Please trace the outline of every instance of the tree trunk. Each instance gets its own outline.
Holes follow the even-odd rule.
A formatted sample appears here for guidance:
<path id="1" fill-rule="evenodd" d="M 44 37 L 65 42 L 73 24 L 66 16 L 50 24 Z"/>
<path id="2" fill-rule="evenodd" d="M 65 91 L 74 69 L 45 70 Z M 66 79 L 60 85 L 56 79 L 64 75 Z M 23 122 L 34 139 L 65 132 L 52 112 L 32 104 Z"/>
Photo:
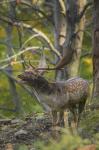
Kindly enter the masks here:
<path id="1" fill-rule="evenodd" d="M 78 74 L 79 62 L 81 53 L 82 45 L 83 36 L 84 24 L 85 24 L 84 20 L 84 16 L 80 18 L 80 15 L 82 11 L 83 10 L 86 3 L 86 0 L 76 0 L 78 1 L 72 0 L 66 0 L 66 38 L 63 48 L 63 54 L 64 52 L 62 60 L 57 64 L 56 68 L 60 68 L 64 66 L 65 65 L 67 65 L 68 73 L 69 77 L 72 76 L 76 76 Z"/>
<path id="2" fill-rule="evenodd" d="M 20 108 L 19 97 L 17 92 L 15 83 L 13 79 L 9 77 L 8 80 L 9 82 L 10 92 L 12 96 L 13 102 L 15 106 L 15 111 L 19 112 Z M 7 45 L 7 53 L 10 58 L 13 54 L 13 49 L 12 40 L 12 36 L 13 26 L 9 24 L 8 24 L 5 30 L 6 30 L 6 34 L 7 42 L 6 41 Z M 14 5 L 15 7 L 15 3 L 11 2 L 9 5 L 9 7 L 8 14 L 12 21 L 13 20 L 14 22 L 15 17 L 14 15 L 16 13 L 14 12 L 15 10 Z M 12 67 L 10 64 L 12 62 L 9 62 L 9 64 L 8 69 L 7 69 L 9 74 L 12 75 L 13 72 Z"/>
<path id="3" fill-rule="evenodd" d="M 75 31 L 76 35 L 74 36 L 76 36 L 74 40 L 74 46 L 73 46 L 74 48 L 73 61 L 69 66 L 70 70 L 69 68 L 69 72 L 70 76 L 76 76 L 78 75 L 79 67 L 80 59 L 82 48 L 83 37 L 85 22 L 85 16 L 84 16 L 77 22 L 75 22 Z M 86 0 L 81 1 L 83 0 L 78 0 L 77 3 L 77 16 L 79 16 L 79 15 L 82 11 L 86 3 Z"/>
<path id="4" fill-rule="evenodd" d="M 65 18 L 63 13 L 62 15 L 62 10 L 59 0 L 55 0 L 53 1 L 54 7 L 53 11 L 54 21 L 54 35 L 55 47 L 62 55 L 63 53 L 63 45 L 65 40 L 66 30 L 66 23 Z M 66 78 L 65 75 L 66 77 L 66 71 L 64 70 L 61 71 L 57 70 L 55 75 L 55 79 L 58 80 Z M 55 59 L 56 64 L 59 60 L 56 56 Z"/>
<path id="5" fill-rule="evenodd" d="M 95 98 L 99 98 L 99 0 L 94 0 L 94 30 L 93 35 L 94 33 L 93 38 L 93 75 L 94 87 L 94 91 L 93 95 Z"/>

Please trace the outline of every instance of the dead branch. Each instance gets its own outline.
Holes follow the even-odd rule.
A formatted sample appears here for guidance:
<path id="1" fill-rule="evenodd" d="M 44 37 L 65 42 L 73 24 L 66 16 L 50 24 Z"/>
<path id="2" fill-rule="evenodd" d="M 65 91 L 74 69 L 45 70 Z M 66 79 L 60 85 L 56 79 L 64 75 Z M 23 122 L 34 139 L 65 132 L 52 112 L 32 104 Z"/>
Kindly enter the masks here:
<path id="1" fill-rule="evenodd" d="M 57 54 L 57 56 L 61 58 L 61 54 L 59 52 L 54 46 L 50 40 L 44 33 L 40 31 L 35 28 L 34 27 L 32 31 L 39 34 L 39 38 L 40 36 L 48 45 L 51 50 L 56 54 Z"/>
<path id="2" fill-rule="evenodd" d="M 62 10 L 62 12 L 65 16 L 66 13 L 66 10 L 65 5 L 63 0 L 59 0 L 60 5 Z"/>
<path id="3" fill-rule="evenodd" d="M 84 6 L 84 7 L 82 11 L 77 18 L 77 22 L 79 22 L 81 18 L 82 18 L 89 6 L 92 6 L 93 4 L 94 3 L 90 2 L 88 3 Z"/>
<path id="4" fill-rule="evenodd" d="M 53 19 L 49 19 L 51 18 L 47 16 L 42 10 L 37 7 L 36 8 L 34 4 L 34 7 L 33 4 L 32 6 L 30 2 L 29 4 L 29 2 L 25 0 L 21 0 L 21 2 L 19 3 L 21 3 L 31 8 L 32 8 L 32 10 L 36 11 L 43 15 L 48 21 L 49 23 L 49 21 L 53 24 L 54 24 L 52 20 Z"/>
<path id="5" fill-rule="evenodd" d="M 50 40 L 44 33 L 40 31 L 35 28 L 31 28 L 33 27 L 29 25 L 24 23 L 14 22 L 9 18 L 4 16 L 0 16 L 0 19 L 5 22 L 12 25 L 19 27 L 23 26 L 23 28 L 25 28 L 31 31 L 32 33 L 39 34 L 40 39 L 44 40 L 49 47 L 51 51 L 55 53 L 59 58 L 62 58 L 60 53 L 59 52 L 54 46 Z"/>
<path id="6" fill-rule="evenodd" d="M 49 71 L 54 70 L 63 70 L 63 68 L 51 68 L 47 67 L 49 68 L 37 68 L 37 70 L 45 70 Z"/>
<path id="7" fill-rule="evenodd" d="M 1 63 L 7 62 L 14 59 L 15 58 L 16 58 L 22 54 L 28 51 L 30 51 L 34 49 L 41 49 L 38 47 L 29 47 L 25 49 L 26 50 L 21 51 L 14 55 L 12 55 L 12 56 L 2 60 L 0 62 Z"/>

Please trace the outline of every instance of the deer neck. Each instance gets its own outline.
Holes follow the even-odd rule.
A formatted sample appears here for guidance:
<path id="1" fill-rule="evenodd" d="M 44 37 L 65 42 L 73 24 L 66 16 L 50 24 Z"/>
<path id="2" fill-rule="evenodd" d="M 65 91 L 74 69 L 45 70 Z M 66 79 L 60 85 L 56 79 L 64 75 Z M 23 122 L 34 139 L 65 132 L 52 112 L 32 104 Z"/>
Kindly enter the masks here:
<path id="1" fill-rule="evenodd" d="M 36 78 L 33 85 L 36 91 L 40 91 L 38 92 L 45 94 L 43 93 L 48 94 L 59 93 L 61 95 L 63 92 L 64 94 L 64 89 L 65 83 L 63 82 L 54 82 L 56 83 L 52 82 L 53 83 L 48 82 L 45 78 L 41 77 L 40 76 L 37 80 Z"/>
<path id="2" fill-rule="evenodd" d="M 43 77 L 39 77 L 33 81 L 33 84 L 32 84 L 36 91 L 44 94 L 50 94 L 52 90 L 52 89 L 49 82 L 44 78 Z"/>

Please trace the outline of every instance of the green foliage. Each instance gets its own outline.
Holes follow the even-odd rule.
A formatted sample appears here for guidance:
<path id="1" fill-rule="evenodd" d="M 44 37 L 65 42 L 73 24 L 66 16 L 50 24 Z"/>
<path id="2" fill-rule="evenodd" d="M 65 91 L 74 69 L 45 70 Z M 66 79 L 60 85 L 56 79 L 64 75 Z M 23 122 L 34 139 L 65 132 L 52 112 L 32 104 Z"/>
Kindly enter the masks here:
<path id="1" fill-rule="evenodd" d="M 95 141 L 96 145 L 96 150 L 99 150 L 99 133 L 96 133 L 94 136 Z"/>
<path id="2" fill-rule="evenodd" d="M 99 126 L 98 128 L 99 122 L 99 111 L 97 110 L 93 111 L 91 111 L 86 113 L 86 116 L 82 119 L 81 124 L 82 129 L 87 133 L 92 136 L 93 134 L 97 133 L 99 129 L 98 130 Z"/>
<path id="3" fill-rule="evenodd" d="M 54 147 L 58 150 L 69 150 L 67 149 L 71 150 L 75 149 L 81 145 L 83 144 L 81 142 L 83 141 L 78 137 L 73 136 L 75 137 L 73 137 L 70 135 L 66 136 L 63 136 L 62 140 L 58 143 L 57 142 L 53 142 L 53 144 L 52 144 L 48 147 L 43 149 L 46 150 L 44 149 L 49 150 L 53 150 L 53 146 Z"/>
<path id="4" fill-rule="evenodd" d="M 80 63 L 79 72 L 80 76 L 86 79 L 91 80 L 92 78 L 92 68 L 93 70 L 92 65 L 92 59 L 91 55 L 92 47 L 92 31 L 91 27 L 89 28 L 88 28 L 84 34 L 83 43 L 82 51 Z"/>
<path id="5" fill-rule="evenodd" d="M 19 86 L 17 86 L 17 90 L 20 98 L 20 106 L 22 110 L 24 116 L 25 115 L 26 115 L 33 112 L 42 112 L 42 107 L 37 103 L 35 99 L 34 99 L 23 89 Z M 1 91 L 0 98 L 0 106 L 8 109 L 12 109 L 13 110 L 15 107 L 15 103 L 14 105 L 13 100 L 9 90 L 9 86 L 7 76 L 1 73 L 0 74 L 1 78 L 0 79 L 0 93 Z M 14 111 L 9 111 L 1 109 L 0 112 L 0 116 L 2 117 L 6 116 L 4 117 L 13 117 L 18 115 L 18 113 L 12 112 Z M 21 117 L 22 115 L 21 113 L 19 116 Z"/>
<path id="6" fill-rule="evenodd" d="M 91 141 L 90 141 L 87 139 L 83 139 L 78 135 L 73 135 L 68 132 L 67 134 L 62 135 L 62 138 L 61 139 L 57 141 L 52 139 L 53 140 L 50 140 L 49 144 L 44 144 L 44 141 L 43 143 L 41 142 L 37 142 L 35 145 L 36 149 L 39 150 L 51 150 L 55 149 L 60 150 L 77 150 L 75 149 L 80 148 L 86 145 L 88 145 L 92 144 Z M 99 149 L 98 145 L 99 147 L 98 140 L 99 136 L 97 135 L 95 135 L 95 138 L 97 142 L 95 142 L 96 145 Z"/>
<path id="7" fill-rule="evenodd" d="M 83 59 L 82 59 L 80 63 L 80 76 L 86 79 L 91 80 L 92 78 L 92 59 L 93 58 L 87 57 Z"/>
<path id="8" fill-rule="evenodd" d="M 18 91 L 21 98 L 21 105 L 23 106 L 21 106 L 23 109 L 24 114 L 26 114 L 34 112 L 42 112 L 42 106 L 41 108 L 40 104 L 38 104 L 36 100 L 32 97 L 25 91 L 23 90 L 25 89 L 23 89 L 19 87 L 18 86 Z"/>
<path id="9" fill-rule="evenodd" d="M 18 146 L 17 145 L 17 149 L 20 150 L 28 150 L 28 147 L 24 144 L 25 145 L 21 144 Z"/>

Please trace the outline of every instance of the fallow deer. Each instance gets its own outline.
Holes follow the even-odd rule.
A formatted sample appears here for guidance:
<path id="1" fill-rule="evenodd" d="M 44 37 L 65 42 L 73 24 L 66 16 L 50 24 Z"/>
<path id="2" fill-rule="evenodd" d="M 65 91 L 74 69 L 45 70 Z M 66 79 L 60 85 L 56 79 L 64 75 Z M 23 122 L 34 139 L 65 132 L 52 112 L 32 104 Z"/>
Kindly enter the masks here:
<path id="1" fill-rule="evenodd" d="M 89 91 L 89 85 L 87 81 L 79 77 L 72 78 L 65 81 L 62 81 L 50 82 L 47 80 L 41 75 L 39 70 L 32 67 L 28 68 L 30 69 L 25 70 L 22 74 L 18 75 L 22 82 L 34 88 L 38 94 L 39 97 L 42 104 L 46 105 L 52 113 L 53 121 L 53 125 L 59 124 L 60 125 L 64 125 L 64 112 L 67 108 L 70 112 L 72 112 L 74 118 L 74 122 L 78 123 L 82 112 L 84 109 L 85 104 L 87 97 L 88 99 Z M 59 116 L 57 114 L 58 112 Z"/>

